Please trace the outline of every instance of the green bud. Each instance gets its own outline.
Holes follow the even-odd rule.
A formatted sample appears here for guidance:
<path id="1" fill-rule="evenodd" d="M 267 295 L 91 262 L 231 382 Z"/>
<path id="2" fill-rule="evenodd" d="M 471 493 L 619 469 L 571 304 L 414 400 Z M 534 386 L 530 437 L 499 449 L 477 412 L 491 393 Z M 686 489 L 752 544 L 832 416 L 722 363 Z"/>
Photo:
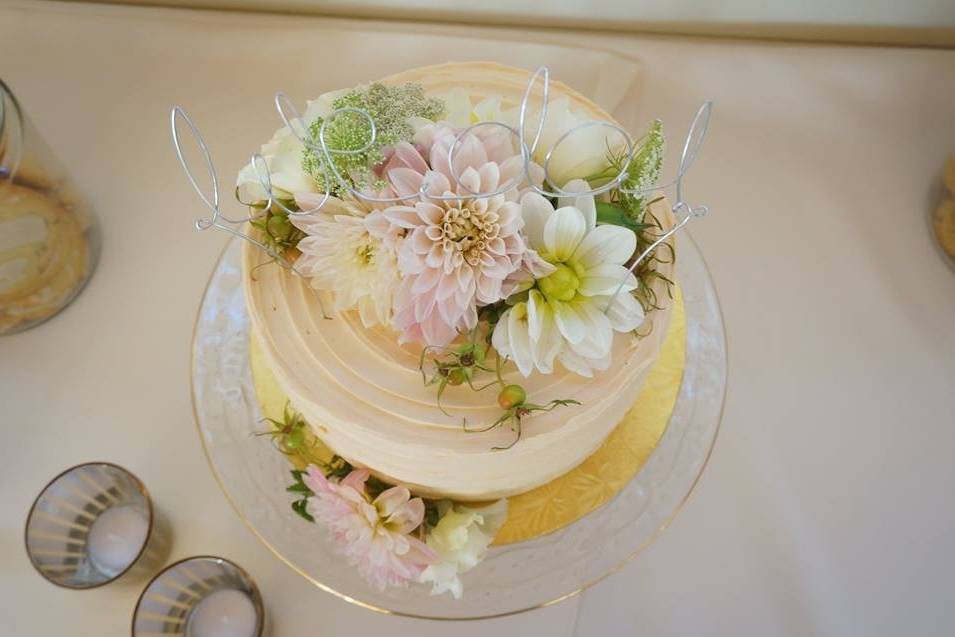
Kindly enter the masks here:
<path id="1" fill-rule="evenodd" d="M 499 405 L 504 409 L 511 409 L 524 403 L 526 399 L 526 392 L 522 386 L 514 384 L 504 387 L 498 396 Z"/>
<path id="2" fill-rule="evenodd" d="M 466 377 L 465 371 L 460 368 L 454 368 L 449 371 L 448 377 L 448 384 L 453 385 L 461 385 L 465 381 Z"/>
<path id="3" fill-rule="evenodd" d="M 293 228 L 287 216 L 281 215 L 271 215 L 267 222 L 267 230 L 270 235 L 277 240 L 288 240 L 292 234 Z"/>

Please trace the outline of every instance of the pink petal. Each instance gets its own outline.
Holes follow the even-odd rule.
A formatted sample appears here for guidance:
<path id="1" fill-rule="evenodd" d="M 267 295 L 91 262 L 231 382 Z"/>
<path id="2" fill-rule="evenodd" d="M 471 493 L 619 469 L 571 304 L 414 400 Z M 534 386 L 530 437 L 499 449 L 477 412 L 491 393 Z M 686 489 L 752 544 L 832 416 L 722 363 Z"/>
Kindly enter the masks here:
<path id="1" fill-rule="evenodd" d="M 354 489 L 357 491 L 363 491 L 365 482 L 366 482 L 370 475 L 369 471 L 365 469 L 356 469 L 351 472 L 342 480 L 340 484 Z"/>
<path id="2" fill-rule="evenodd" d="M 457 275 L 451 274 L 452 275 L 442 274 L 437 295 L 439 301 L 443 302 L 455 293 L 458 283 L 458 277 L 463 269 L 464 268 L 457 270 Z"/>
<path id="3" fill-rule="evenodd" d="M 386 518 L 393 515 L 400 508 L 410 500 L 410 492 L 406 487 L 400 486 L 394 486 L 384 491 L 375 499 L 373 503 L 378 510 L 382 517 Z"/>
<path id="4" fill-rule="evenodd" d="M 392 206 L 384 210 L 384 216 L 396 226 L 409 229 L 417 227 L 422 222 L 414 207 L 397 205 L 399 206 Z"/>
<path id="5" fill-rule="evenodd" d="M 386 175 L 393 169 L 401 167 L 410 169 L 423 175 L 428 170 L 428 166 L 425 160 L 414 146 L 407 142 L 403 141 L 396 144 L 393 148 L 393 153 L 386 164 L 383 174 Z"/>
<path id="6" fill-rule="evenodd" d="M 415 207 L 420 218 L 425 223 L 435 225 L 441 224 L 444 218 L 444 211 L 441 207 L 429 202 L 418 202 Z"/>
<path id="7" fill-rule="evenodd" d="M 315 465 L 308 465 L 306 469 L 306 473 L 303 477 L 303 481 L 314 493 L 318 494 L 329 490 L 329 484 L 327 479 L 323 472 Z"/>
<path id="8" fill-rule="evenodd" d="M 413 199 L 417 197 L 421 186 L 423 177 L 422 174 L 408 168 L 399 168 L 392 169 L 388 174 L 388 179 L 398 196 L 407 199 Z"/>
<path id="9" fill-rule="evenodd" d="M 431 170 L 424 175 L 423 182 L 425 186 L 424 191 L 427 195 L 436 196 L 443 195 L 450 191 L 450 183 L 444 174 Z"/>
<path id="10" fill-rule="evenodd" d="M 418 564 L 429 564 L 437 562 L 438 556 L 434 550 L 418 539 L 413 537 L 409 537 L 409 551 L 406 558 Z"/>
<path id="11" fill-rule="evenodd" d="M 416 295 L 429 291 L 438 283 L 441 276 L 439 269 L 427 268 L 418 275 L 417 275 L 411 288 L 411 294 Z"/>

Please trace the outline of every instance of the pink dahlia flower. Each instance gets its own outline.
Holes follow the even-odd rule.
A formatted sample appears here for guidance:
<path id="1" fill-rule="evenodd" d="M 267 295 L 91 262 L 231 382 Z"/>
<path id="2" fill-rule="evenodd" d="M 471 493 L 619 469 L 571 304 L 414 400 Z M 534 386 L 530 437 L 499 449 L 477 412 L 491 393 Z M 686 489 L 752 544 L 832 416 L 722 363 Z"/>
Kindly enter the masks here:
<path id="1" fill-rule="evenodd" d="M 379 174 L 388 181 L 397 196 L 405 198 L 404 204 L 387 207 L 383 214 L 403 235 L 398 248 L 398 267 L 402 279 L 395 294 L 393 327 L 400 332 L 400 341 L 436 346 L 447 345 L 460 332 L 472 329 L 477 324 L 477 307 L 501 300 L 503 282 L 521 263 L 526 247 L 519 232 L 523 224 L 517 186 L 492 197 L 471 197 L 476 193 L 491 193 L 508 183 L 518 181 L 523 169 L 523 160 L 515 152 L 506 135 L 492 131 L 480 134 L 475 131 L 464 136 L 454 152 L 452 172 L 447 154 L 459 132 L 444 123 L 428 123 L 417 130 L 414 145 L 404 142 L 397 144 L 387 153 Z"/>
<path id="2" fill-rule="evenodd" d="M 506 199 L 516 201 L 528 184 L 523 173 L 525 164 L 510 132 L 496 126 L 481 126 L 473 128 L 454 145 L 461 131 L 444 122 L 426 124 L 416 131 L 414 149 L 427 159 L 432 169 L 445 175 L 451 184 L 455 183 L 454 175 L 460 176 L 467 167 L 478 168 L 487 162 L 498 163 L 500 170 L 499 186 L 513 183 L 515 187 L 504 192 Z M 528 175 L 533 183 L 540 185 L 544 177 L 543 169 L 535 163 L 528 162 Z M 420 164 L 406 160 L 405 165 L 421 173 Z M 454 169 L 452 174 L 449 152 L 454 147 L 453 159 Z M 407 153 L 404 158 L 411 160 Z"/>
<path id="3" fill-rule="evenodd" d="M 472 329 L 477 323 L 477 306 L 492 303 L 502 299 L 502 283 L 520 264 L 526 248 L 519 231 L 523 225 L 519 203 L 507 200 L 504 194 L 487 197 L 467 198 L 470 192 L 486 193 L 495 191 L 500 183 L 500 166 L 493 162 L 486 162 L 478 166 L 464 165 L 460 177 L 461 185 L 454 189 L 445 173 L 431 170 L 422 175 L 409 168 L 395 168 L 388 174 L 399 197 L 420 190 L 423 182 L 431 196 L 460 196 L 464 199 L 425 198 L 410 205 L 395 205 L 384 210 L 384 216 L 394 225 L 407 231 L 398 249 L 398 266 L 402 279 L 395 296 L 393 327 L 401 332 L 401 342 L 411 341 L 433 346 L 442 346 L 451 342 L 459 332 Z"/>
<path id="4" fill-rule="evenodd" d="M 308 512 L 320 523 L 327 527 L 338 549 L 370 584 L 380 591 L 389 586 L 406 586 L 409 581 L 417 581 L 426 567 L 438 561 L 436 553 L 423 542 L 410 534 L 423 522 L 425 507 L 421 498 L 411 498 L 407 488 L 399 486 L 389 488 L 371 502 L 365 491 L 365 484 L 370 474 L 364 469 L 354 470 L 339 482 L 329 481 L 317 467 L 310 465 L 303 480 L 315 495 L 308 500 Z"/>

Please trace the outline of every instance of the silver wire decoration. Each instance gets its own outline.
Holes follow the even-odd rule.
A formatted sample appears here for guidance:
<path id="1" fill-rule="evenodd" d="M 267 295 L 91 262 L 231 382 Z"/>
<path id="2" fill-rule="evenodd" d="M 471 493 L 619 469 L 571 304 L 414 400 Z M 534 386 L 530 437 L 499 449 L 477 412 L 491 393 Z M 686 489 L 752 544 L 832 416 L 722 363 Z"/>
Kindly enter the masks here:
<path id="1" fill-rule="evenodd" d="M 629 176 L 629 168 L 639 148 L 630 134 L 615 122 L 596 120 L 585 121 L 564 132 L 545 153 L 542 166 L 544 177 L 539 187 L 531 177 L 532 160 L 542 137 L 549 104 L 549 69 L 542 65 L 531 75 L 519 106 L 519 116 L 516 128 L 499 121 L 480 121 L 458 132 L 448 151 L 449 172 L 459 191 L 468 194 L 431 194 L 428 179 L 423 180 L 418 192 L 413 196 L 384 197 L 357 189 L 341 175 L 334 161 L 334 156 L 362 154 L 374 147 L 378 132 L 374 119 L 362 109 L 351 107 L 336 109 L 323 119 L 315 136 L 292 102 L 281 90 L 275 95 L 274 104 L 282 122 L 318 163 L 326 187 L 320 202 L 309 210 L 292 210 L 275 196 L 266 159 L 259 153 L 252 154 L 251 167 L 266 197 L 264 201 L 242 202 L 254 211 L 240 218 L 230 218 L 221 212 L 218 179 L 210 152 L 198 129 L 182 107 L 176 105 L 171 112 L 171 132 L 178 160 L 194 190 L 211 214 L 194 222 L 198 231 L 213 228 L 225 231 L 256 246 L 296 275 L 305 278 L 283 255 L 242 230 L 242 224 L 263 218 L 274 205 L 292 218 L 313 215 L 321 212 L 331 195 L 330 178 L 353 197 L 374 204 L 400 204 L 416 197 L 420 200 L 457 201 L 494 197 L 526 183 L 526 188 L 546 197 L 596 196 L 614 189 L 640 198 L 673 188 L 676 202 L 670 207 L 677 223 L 658 237 L 638 255 L 612 295 L 604 311 L 608 311 L 626 283 L 628 277 L 657 247 L 696 219 L 709 213 L 706 205 L 691 205 L 684 197 L 684 179 L 697 157 L 706 135 L 713 103 L 707 100 L 698 109 L 686 135 L 675 176 L 665 182 L 642 188 L 628 188 L 623 185 Z M 620 135 L 626 148 L 619 173 L 608 182 L 590 190 L 568 191 L 554 183 L 550 175 L 550 165 L 558 148 L 576 133 L 594 127 L 608 128 Z M 519 147 L 524 170 L 520 174 L 491 192 L 475 192 L 463 184 L 455 168 L 455 159 L 461 143 L 474 131 L 483 127 L 498 127 L 512 136 Z M 337 149 L 329 147 L 325 137 L 328 124 L 348 112 L 368 119 L 370 134 L 369 142 L 359 149 Z M 205 194 L 183 154 L 179 122 L 185 123 L 199 150 L 212 187 L 211 198 Z M 530 107 L 534 88 L 540 84 L 540 113 L 531 143 L 527 144 Z"/>

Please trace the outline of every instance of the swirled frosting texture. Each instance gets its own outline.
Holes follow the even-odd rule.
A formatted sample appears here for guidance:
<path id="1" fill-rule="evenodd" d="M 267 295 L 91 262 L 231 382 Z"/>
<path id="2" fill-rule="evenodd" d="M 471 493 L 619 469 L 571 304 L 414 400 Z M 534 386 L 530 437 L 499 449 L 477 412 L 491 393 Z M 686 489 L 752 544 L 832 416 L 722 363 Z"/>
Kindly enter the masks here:
<path id="1" fill-rule="evenodd" d="M 650 367 L 657 357 L 669 323 L 670 306 L 651 312 L 640 331 L 650 336 L 615 335 L 610 368 L 588 379 L 558 367 L 553 374 L 522 378 L 514 368 L 505 371 L 505 381 L 521 382 L 532 401 L 542 403 L 558 398 L 574 398 L 582 404 L 526 417 L 520 442 L 504 452 L 492 448 L 511 444 L 515 434 L 507 427 L 480 433 L 466 433 L 461 424 L 466 417 L 470 429 L 492 422 L 501 414 L 492 392 L 476 393 L 465 387 L 449 387 L 441 400 L 449 416 L 436 407 L 434 387 L 424 387 L 418 365 L 420 349 L 398 345 L 395 332 L 385 327 L 366 329 L 353 311 L 324 318 L 319 298 L 306 282 L 276 265 L 259 266 L 270 258 L 248 243 L 242 255 L 248 308 L 263 355 L 285 394 L 330 448 L 354 464 L 365 466 L 388 481 L 404 483 L 420 494 L 466 500 L 489 500 L 525 492 L 568 472 L 596 450 L 631 407 Z M 515 105 L 521 100 L 528 77 L 526 72 L 490 64 L 459 64 L 417 69 L 383 80 L 396 83 L 413 81 L 421 83 L 430 94 L 439 95 L 453 87 L 463 87 L 476 98 L 498 93 Z M 551 82 L 551 95 L 563 95 L 595 119 L 612 119 L 590 101 L 557 82 Z M 653 212 L 667 226 L 673 222 L 666 200 L 655 202 Z M 662 274 L 672 279 L 670 264 Z M 326 297 L 324 307 L 333 307 Z"/>

